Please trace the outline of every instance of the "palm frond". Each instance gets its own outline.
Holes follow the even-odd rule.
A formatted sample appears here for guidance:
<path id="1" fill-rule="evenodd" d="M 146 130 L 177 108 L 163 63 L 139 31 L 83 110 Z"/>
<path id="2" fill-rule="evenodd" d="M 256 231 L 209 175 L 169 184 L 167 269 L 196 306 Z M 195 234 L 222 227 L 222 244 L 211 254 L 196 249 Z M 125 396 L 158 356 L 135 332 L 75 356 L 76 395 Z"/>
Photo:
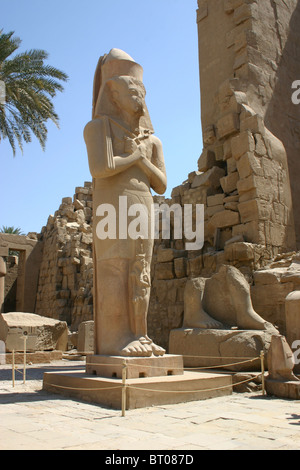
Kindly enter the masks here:
<path id="1" fill-rule="evenodd" d="M 22 152 L 23 149 L 22 143 L 31 142 L 32 133 L 38 140 L 44 150 L 47 137 L 47 129 L 46 124 L 49 119 L 58 126 L 59 118 L 56 113 L 51 99 L 64 90 L 61 82 L 66 82 L 68 78 L 67 74 L 44 62 L 48 57 L 48 53 L 40 49 L 34 49 L 17 54 L 10 58 L 11 54 L 16 51 L 21 42 L 19 38 L 13 38 L 13 32 L 5 34 L 0 29 L 0 80 L 4 81 L 6 90 L 6 102 L 0 106 L 0 137 L 8 139 L 15 155 L 17 142 Z"/>

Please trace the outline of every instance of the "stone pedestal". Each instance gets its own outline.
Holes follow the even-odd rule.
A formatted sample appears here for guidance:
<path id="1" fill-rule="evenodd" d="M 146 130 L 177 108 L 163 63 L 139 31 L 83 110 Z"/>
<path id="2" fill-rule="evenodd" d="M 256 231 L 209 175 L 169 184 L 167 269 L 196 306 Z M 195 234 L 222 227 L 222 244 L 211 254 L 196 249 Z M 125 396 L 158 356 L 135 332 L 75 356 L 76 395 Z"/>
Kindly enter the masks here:
<path id="1" fill-rule="evenodd" d="M 232 392 L 232 379 L 231 375 L 210 373 L 190 372 L 184 372 L 184 375 L 178 375 L 159 377 L 151 377 L 132 379 L 126 380 L 126 409 L 134 409 L 169 404 L 174 404 L 207 399 L 222 396 L 230 395 Z M 115 409 L 121 409 L 122 405 L 122 380 L 117 378 L 107 378 L 88 375 L 83 371 L 75 373 L 69 372 L 58 373 L 54 372 L 44 373 L 43 389 L 52 393 L 56 393 L 86 401 L 95 403 Z"/>
<path id="2" fill-rule="evenodd" d="M 125 365 L 126 367 L 126 379 L 152 377 L 157 377 L 177 375 L 183 375 L 183 361 L 182 356 L 172 355 L 167 355 L 160 357 L 137 357 L 127 358 L 118 356 L 89 355 L 86 360 L 86 374 L 109 378 L 122 378 L 122 371 Z"/>
<path id="3" fill-rule="evenodd" d="M 183 371 L 183 360 L 181 356 L 169 355 L 158 357 L 141 358 L 137 357 L 128 358 L 117 356 L 96 356 L 87 356 L 86 371 L 72 372 L 50 372 L 44 374 L 43 389 L 52 392 L 118 409 L 122 408 L 122 392 L 124 385 L 121 377 L 124 363 L 126 363 L 127 374 L 126 381 L 126 409 L 134 409 L 159 405 L 180 403 L 228 395 L 232 394 L 232 376 L 227 374 L 187 371 Z"/>
<path id="4" fill-rule="evenodd" d="M 300 382 L 296 381 L 280 381 L 267 378 L 265 381 L 266 390 L 268 395 L 277 397 L 285 399 L 300 400 Z"/>
<path id="5" fill-rule="evenodd" d="M 250 362 L 251 358 L 259 358 L 262 350 L 267 354 L 271 341 L 271 335 L 265 331 L 257 330 L 250 330 L 246 331 L 236 330 L 211 330 L 192 328 L 190 329 L 175 329 L 170 332 L 169 345 L 169 350 L 171 354 L 179 354 L 184 356 L 184 367 L 213 367 L 220 366 L 220 369 L 238 372 L 247 371 L 261 371 L 261 363 L 260 359 Z M 267 360 L 264 365 L 267 366 Z M 233 364 L 240 363 L 237 365 Z"/>

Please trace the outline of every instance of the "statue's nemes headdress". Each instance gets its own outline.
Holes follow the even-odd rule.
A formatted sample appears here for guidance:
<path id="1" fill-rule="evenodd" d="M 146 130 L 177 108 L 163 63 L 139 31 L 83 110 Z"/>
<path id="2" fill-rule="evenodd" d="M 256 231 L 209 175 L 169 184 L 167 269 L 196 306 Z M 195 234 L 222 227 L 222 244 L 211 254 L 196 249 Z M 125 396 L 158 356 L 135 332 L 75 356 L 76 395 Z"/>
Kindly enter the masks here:
<path id="1" fill-rule="evenodd" d="M 93 119 L 101 115 L 106 115 L 117 119 L 118 117 L 119 111 L 111 98 L 107 85 L 108 81 L 115 78 L 125 76 L 132 77 L 143 83 L 143 68 L 133 60 L 128 54 L 121 50 L 117 49 L 112 49 L 109 54 L 101 57 L 98 62 L 94 78 L 93 93 L 93 108 L 92 115 Z M 140 122 L 141 127 L 154 133 L 148 110 L 145 103 L 145 113 Z"/>

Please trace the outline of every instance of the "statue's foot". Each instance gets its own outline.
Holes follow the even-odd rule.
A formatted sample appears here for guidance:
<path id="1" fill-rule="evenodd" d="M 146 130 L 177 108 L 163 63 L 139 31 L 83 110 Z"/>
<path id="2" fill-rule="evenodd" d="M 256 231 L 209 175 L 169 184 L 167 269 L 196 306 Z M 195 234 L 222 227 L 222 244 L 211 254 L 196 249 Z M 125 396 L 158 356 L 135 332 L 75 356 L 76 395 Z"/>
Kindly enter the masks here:
<path id="1" fill-rule="evenodd" d="M 152 349 L 153 354 L 156 356 L 163 356 L 166 352 L 167 351 L 163 348 L 157 345 L 156 345 L 146 334 L 144 338 L 141 338 L 141 340 L 144 340 Z"/>
<path id="2" fill-rule="evenodd" d="M 162 356 L 166 353 L 165 349 L 157 345 L 146 335 L 145 336 L 135 339 L 131 341 L 116 354 L 126 357 L 149 357 L 153 355 L 158 356 Z"/>
<path id="3" fill-rule="evenodd" d="M 143 344 L 140 340 L 133 340 L 128 344 L 120 351 L 119 355 L 127 357 L 150 357 L 152 354 L 152 349 L 150 345 L 146 343 Z"/>
<path id="4" fill-rule="evenodd" d="M 184 327 L 190 328 L 209 329 L 223 329 L 224 325 L 210 316 L 202 309 L 198 314 L 197 312 L 197 317 L 194 321 L 194 319 L 189 319 L 189 320 L 184 322 Z"/>

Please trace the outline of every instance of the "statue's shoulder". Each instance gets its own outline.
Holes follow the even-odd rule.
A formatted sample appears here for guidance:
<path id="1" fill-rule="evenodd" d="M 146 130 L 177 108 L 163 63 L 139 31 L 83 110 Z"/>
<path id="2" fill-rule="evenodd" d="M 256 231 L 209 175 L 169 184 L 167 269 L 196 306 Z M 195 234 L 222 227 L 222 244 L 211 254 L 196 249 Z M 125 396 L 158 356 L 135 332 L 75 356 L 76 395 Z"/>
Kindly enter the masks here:
<path id="1" fill-rule="evenodd" d="M 98 116 L 87 123 L 84 129 L 84 136 L 87 137 L 94 135 L 95 133 L 99 134 L 100 133 L 106 134 L 108 131 L 108 120 L 107 116 L 102 115 L 104 116 Z"/>
<path id="2" fill-rule="evenodd" d="M 157 148 L 161 149 L 162 148 L 162 144 L 161 140 L 156 136 L 157 135 L 151 134 L 149 138 L 150 138 L 151 143 Z"/>

